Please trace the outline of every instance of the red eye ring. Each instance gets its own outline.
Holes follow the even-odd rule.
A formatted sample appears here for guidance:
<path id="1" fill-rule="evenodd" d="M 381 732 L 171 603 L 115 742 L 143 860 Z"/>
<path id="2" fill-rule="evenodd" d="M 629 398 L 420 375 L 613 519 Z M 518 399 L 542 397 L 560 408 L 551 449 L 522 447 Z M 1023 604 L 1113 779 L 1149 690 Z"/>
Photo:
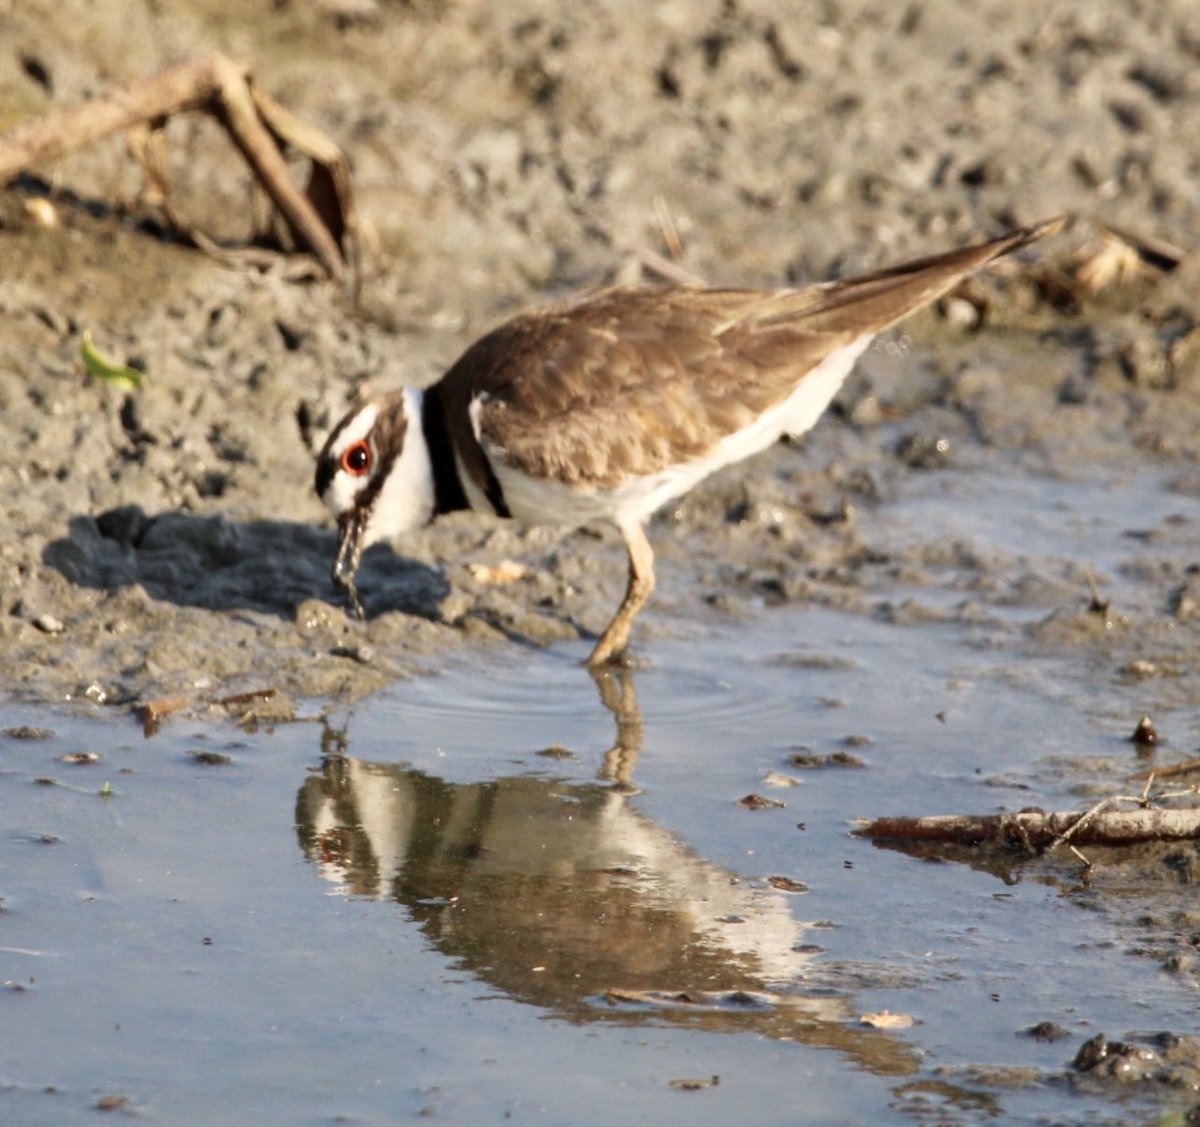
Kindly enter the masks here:
<path id="1" fill-rule="evenodd" d="M 351 476 L 360 477 L 370 473 L 372 460 L 370 448 L 363 438 L 346 447 L 340 458 L 340 468 Z"/>

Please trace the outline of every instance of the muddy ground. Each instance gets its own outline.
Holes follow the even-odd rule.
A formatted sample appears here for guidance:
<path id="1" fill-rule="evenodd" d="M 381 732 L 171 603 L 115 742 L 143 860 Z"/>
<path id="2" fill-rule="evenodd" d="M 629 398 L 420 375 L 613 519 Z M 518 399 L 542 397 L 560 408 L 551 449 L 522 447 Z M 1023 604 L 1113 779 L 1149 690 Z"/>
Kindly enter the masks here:
<path id="1" fill-rule="evenodd" d="M 683 269 L 714 282 L 768 286 L 876 267 L 1060 212 L 1074 217 L 1066 235 L 978 284 L 989 304 L 982 328 L 966 302 L 920 316 L 866 357 L 831 415 L 801 449 L 784 447 L 723 475 L 656 521 L 660 590 L 636 638 L 648 656 L 655 633 L 738 616 L 765 601 L 812 600 L 904 616 L 879 590 L 883 581 L 958 586 L 976 603 L 1037 606 L 1044 618 L 1003 644 L 1104 648 L 1111 676 L 1137 659 L 1190 669 L 1197 640 L 1193 557 L 1155 558 L 1122 608 L 1119 575 L 1096 576 L 1122 614 L 1120 631 L 1092 628 L 1085 568 L 991 559 L 937 539 L 915 545 L 865 539 L 852 513 L 886 506 L 908 476 L 1009 459 L 1055 477 L 1161 460 L 1187 514 L 1198 490 L 1194 261 L 1088 298 L 1072 277 L 1103 221 L 1188 249 L 1200 242 L 1200 179 L 1189 137 L 1200 135 L 1200 14 L 1188 0 L 1040 5 L 993 0 L 966 8 L 947 0 L 808 4 L 722 0 L 577 5 L 321 2 L 94 5 L 76 2 L 0 4 L 0 129 L 215 48 L 247 61 L 263 88 L 342 144 L 354 166 L 364 262 L 356 301 L 332 284 L 294 279 L 290 260 L 238 269 L 171 242 L 138 197 L 139 173 L 117 139 L 25 174 L 0 193 L 0 569 L 0 680 L 10 698 L 123 705 L 182 693 L 197 711 L 211 698 L 267 685 L 291 696 L 344 698 L 429 666 L 456 646 L 569 639 L 602 627 L 623 589 L 623 550 L 613 530 L 529 531 L 459 516 L 368 557 L 362 579 L 371 621 L 352 623 L 327 581 L 333 534 L 311 490 L 311 461 L 296 418 L 302 403 L 320 431 L 366 382 L 379 388 L 433 379 L 472 338 L 515 309 L 589 285 L 644 276 L 638 251 L 666 252 L 665 229 L 677 229 Z M 251 240 L 265 211 L 240 160 L 213 122 L 191 115 L 170 125 L 176 205 L 227 246 Z M 85 330 L 105 353 L 147 372 L 136 396 L 84 377 L 78 350 Z M 473 577 L 469 563 L 527 563 L 528 577 L 502 587 Z M 1195 681 L 1174 677 L 1169 698 L 1194 702 Z M 29 203 L 45 194 L 53 204 L 52 226 Z"/>

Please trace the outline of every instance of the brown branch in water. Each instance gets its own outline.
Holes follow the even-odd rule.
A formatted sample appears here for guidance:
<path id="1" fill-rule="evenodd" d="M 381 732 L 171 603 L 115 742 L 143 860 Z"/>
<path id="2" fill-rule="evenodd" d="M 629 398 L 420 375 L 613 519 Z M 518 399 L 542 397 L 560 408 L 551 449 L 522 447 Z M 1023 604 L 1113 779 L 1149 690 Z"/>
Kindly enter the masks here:
<path id="1" fill-rule="evenodd" d="M 348 163 L 341 151 L 318 130 L 297 120 L 255 86 L 249 69 L 215 52 L 98 97 L 79 106 L 55 109 L 0 136 L 0 185 L 23 170 L 115 133 L 147 125 L 154 129 L 173 114 L 198 110 L 212 114 L 224 127 L 285 220 L 298 245 L 313 252 L 330 276 L 340 280 L 347 267 L 342 248 L 353 221 Z M 293 147 L 313 161 L 313 171 L 306 195 L 293 184 L 280 143 Z"/>
<path id="2" fill-rule="evenodd" d="M 1161 780 L 1200 772 L 1200 758 L 1195 758 L 1169 765 L 1150 768 L 1130 776 L 1131 780 L 1138 781 Z"/>
<path id="3" fill-rule="evenodd" d="M 854 835 L 880 840 L 1014 847 L 1026 851 L 1040 850 L 1069 839 L 1073 844 L 1121 846 L 1150 842 L 1166 842 L 1200 838 L 1200 809 L 1178 809 L 1166 810 L 1141 808 L 1133 810 L 1094 810 L 1083 812 L 1049 812 L 1030 810 L 1000 815 L 945 815 L 921 817 L 893 817 L 876 819 L 853 830 Z"/>

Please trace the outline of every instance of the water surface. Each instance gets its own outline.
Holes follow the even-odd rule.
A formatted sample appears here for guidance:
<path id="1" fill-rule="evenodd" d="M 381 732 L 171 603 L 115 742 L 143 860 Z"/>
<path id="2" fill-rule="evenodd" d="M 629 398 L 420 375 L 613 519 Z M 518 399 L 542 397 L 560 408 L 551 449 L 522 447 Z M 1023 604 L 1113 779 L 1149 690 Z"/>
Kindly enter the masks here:
<path id="1" fill-rule="evenodd" d="M 139 1115 L 165 1122 L 391 1122 L 424 1113 L 445 1121 L 779 1123 L 1128 1121 L 1183 1096 L 1143 1091 L 1145 1107 L 1066 1082 L 1066 1066 L 1088 1036 L 1193 1027 L 1194 989 L 1136 949 L 1143 914 L 1177 910 L 1178 889 L 1137 885 L 1104 866 L 1086 880 L 1068 859 L 1022 866 L 932 863 L 850 836 L 855 819 L 883 815 L 1078 807 L 1082 786 L 1123 790 L 1138 761 L 1118 718 L 1137 711 L 1140 687 L 1108 681 L 1100 708 L 1089 689 L 1089 655 L 996 644 L 968 621 L 910 623 L 800 606 L 768 609 L 717 633 L 675 622 L 676 637 L 653 641 L 650 666 L 596 684 L 581 666 L 585 642 L 539 651 L 512 645 L 473 655 L 344 710 L 309 706 L 309 720 L 253 732 L 177 720 L 147 740 L 133 726 L 8 705 L 3 724 L 53 728 L 45 740 L 3 739 L 2 1071 L 4 1119 L 29 1124 L 71 1122 L 111 1097 Z M 1053 501 L 1101 562 L 1113 574 L 1145 543 L 1119 537 L 1131 514 L 1091 489 Z M 886 518 L 929 522 L 938 510 L 919 495 L 901 499 Z M 1055 545 L 1038 522 L 1012 550 L 1028 562 Z M 908 1028 L 872 1029 L 859 1017 L 887 1012 L 913 1019 Z M 1022 1032 L 1046 1020 L 1066 1031 L 1062 1041 L 1040 1041 Z M 992 534 L 982 516 L 965 532 L 982 551 Z M 952 602 L 953 575 L 921 596 Z M 85 766 L 61 758 L 84 750 L 101 756 Z M 1168 503 L 1142 517 L 1165 528 Z M 1013 482 L 991 496 L 1028 499 Z"/>

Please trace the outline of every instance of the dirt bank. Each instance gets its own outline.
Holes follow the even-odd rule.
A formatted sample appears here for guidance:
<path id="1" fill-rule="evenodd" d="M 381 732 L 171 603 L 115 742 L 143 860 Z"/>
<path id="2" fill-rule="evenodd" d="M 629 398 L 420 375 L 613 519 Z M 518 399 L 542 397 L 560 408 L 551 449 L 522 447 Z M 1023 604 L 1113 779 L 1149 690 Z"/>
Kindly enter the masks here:
<path id="1" fill-rule="evenodd" d="M 182 692 L 197 701 L 264 684 L 309 697 L 360 693 L 433 663 L 450 648 L 512 638 L 547 643 L 602 626 L 623 585 L 621 544 L 609 531 L 562 536 L 457 517 L 368 558 L 362 584 L 374 616 L 365 629 L 348 620 L 327 584 L 333 536 L 315 498 L 296 410 L 328 421 L 364 381 L 380 387 L 434 378 L 473 337 L 511 310 L 583 286 L 636 275 L 639 248 L 663 252 L 664 215 L 679 233 L 682 267 L 713 282 L 770 285 L 863 269 L 1063 211 L 1080 220 L 1044 257 L 1065 270 L 1100 218 L 1188 248 L 1200 242 L 1200 202 L 1186 137 L 1200 135 L 1200 15 L 1191 3 L 1065 3 L 1052 10 L 994 0 L 965 9 L 949 0 L 798 6 L 783 2 L 601 3 L 551 12 L 542 4 L 284 2 L 257 5 L 0 4 L 0 128 L 213 48 L 247 60 L 265 89 L 340 141 L 354 164 L 367 258 L 357 305 L 326 283 L 288 281 L 286 269 L 231 269 L 161 238 L 135 199 L 137 174 L 117 141 L 79 152 L 0 191 L 0 681 L 13 697 L 125 703 Z M 1187 263 L 1173 275 L 1079 307 L 1042 272 L 1000 270 L 983 332 L 927 314 L 868 356 L 831 417 L 801 450 L 784 447 L 719 479 L 659 519 L 660 591 L 641 638 L 696 618 L 734 616 L 766 600 L 813 599 L 894 614 L 893 587 L 933 583 L 989 603 L 1038 608 L 1040 631 L 997 631 L 998 645 L 1090 646 L 1084 568 L 971 556 L 940 539 L 897 540 L 838 514 L 884 508 L 911 476 L 1008 461 L 1075 478 L 1149 460 L 1162 465 L 1186 515 L 1198 493 L 1195 310 Z M 1196 647 L 1193 527 L 1151 543 L 1139 575 L 1101 577 L 1128 587 L 1126 625 L 1110 669 L 1147 654 L 1183 663 Z M 179 206 L 219 239 L 247 240 L 258 208 L 239 160 L 212 124 L 191 118 L 170 127 Z M 147 371 L 136 397 L 83 378 L 77 351 L 85 329 L 106 353 Z M 471 576 L 467 563 L 526 562 L 530 576 L 502 587 Z M 57 222 L 44 227 L 27 204 L 48 193 Z"/>

